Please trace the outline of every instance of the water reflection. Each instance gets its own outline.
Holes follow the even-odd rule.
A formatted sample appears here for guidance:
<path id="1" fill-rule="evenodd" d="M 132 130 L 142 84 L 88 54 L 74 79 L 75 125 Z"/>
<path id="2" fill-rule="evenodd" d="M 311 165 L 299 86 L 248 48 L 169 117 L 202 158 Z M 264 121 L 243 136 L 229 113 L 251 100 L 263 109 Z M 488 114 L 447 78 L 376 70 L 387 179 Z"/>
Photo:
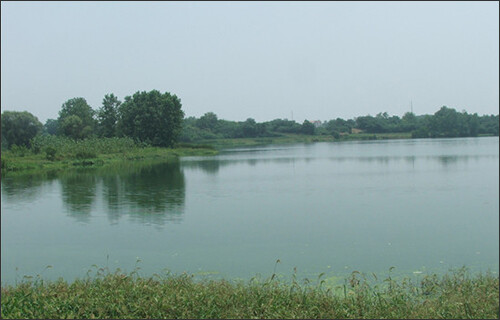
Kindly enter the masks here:
<path id="1" fill-rule="evenodd" d="M 185 198 L 185 180 L 184 175 L 180 168 L 179 162 L 173 162 L 143 167 L 137 172 L 125 175 L 119 175 L 121 191 L 115 195 L 119 198 L 122 197 L 126 200 L 118 203 L 128 204 L 131 218 L 137 221 L 144 222 L 150 222 L 156 224 L 162 224 L 167 221 L 181 221 Z M 117 190 L 112 184 L 107 189 L 106 193 L 112 195 Z M 108 201 L 108 205 L 114 203 Z M 115 200 L 112 196 L 111 201 Z"/>
<path id="2" fill-rule="evenodd" d="M 208 159 L 208 160 L 199 161 L 193 162 L 187 162 L 186 166 L 191 167 L 199 168 L 200 169 L 204 172 L 208 174 L 215 175 L 217 174 L 221 165 L 221 161 L 219 160 Z"/>
<path id="3" fill-rule="evenodd" d="M 389 156 L 381 155 L 379 156 L 336 156 L 314 157 L 307 156 L 299 157 L 295 156 L 268 158 L 260 158 L 257 156 L 253 158 L 240 158 L 236 157 L 232 158 L 226 156 L 214 158 L 199 157 L 191 159 L 184 160 L 181 164 L 183 168 L 195 169 L 199 169 L 204 172 L 211 175 L 216 175 L 221 168 L 235 165 L 246 164 L 253 167 L 260 163 L 262 164 L 269 163 L 286 164 L 303 162 L 308 163 L 325 159 L 333 162 L 342 163 L 346 162 L 375 163 L 387 166 L 394 162 L 403 162 L 413 168 L 418 161 L 427 162 L 437 162 L 446 167 L 447 166 L 459 163 L 466 163 L 470 160 L 479 161 L 483 159 L 494 159 L 499 157 L 495 155 L 458 155 L 406 156 Z"/>
<path id="4" fill-rule="evenodd" d="M 30 175 L 12 176 L 2 180 L 2 196 L 15 201 L 36 200 L 42 193 L 43 185 L 59 182 L 62 202 L 66 214 L 80 222 L 89 223 L 93 213 L 107 212 L 108 220 L 113 224 L 118 223 L 121 217 L 128 216 L 130 220 L 145 224 L 163 225 L 167 222 L 174 222 L 181 221 L 184 209 L 185 195 L 185 178 L 178 161 L 168 163 L 155 162 L 143 163 L 122 163 L 109 167 L 97 169 L 85 169 L 62 172 L 57 174 L 51 173 L 41 174 L 36 176 Z M 96 211 L 97 206 L 106 206 L 101 211 L 99 207 Z"/>
<path id="5" fill-rule="evenodd" d="M 17 201 L 25 201 L 30 202 L 36 200 L 41 194 L 41 190 L 43 185 L 52 183 L 50 182 L 55 179 L 53 175 L 45 176 L 44 180 L 32 175 L 24 175 L 13 178 L 11 177 L 2 177 L 2 197 L 6 197 L 8 200 Z"/>
<path id="6" fill-rule="evenodd" d="M 59 179 L 63 203 L 69 215 L 81 222 L 88 222 L 91 215 L 92 204 L 95 200 L 96 196 L 97 183 L 98 179 L 96 175 L 89 171 L 85 172 L 81 172 L 70 174 L 62 174 Z"/>

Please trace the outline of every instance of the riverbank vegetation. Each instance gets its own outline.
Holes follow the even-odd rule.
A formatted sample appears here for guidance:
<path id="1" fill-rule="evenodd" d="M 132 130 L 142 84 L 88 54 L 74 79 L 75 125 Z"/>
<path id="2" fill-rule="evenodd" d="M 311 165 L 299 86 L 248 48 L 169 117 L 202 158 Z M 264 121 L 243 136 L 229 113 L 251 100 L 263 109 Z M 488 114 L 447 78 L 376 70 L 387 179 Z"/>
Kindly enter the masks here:
<path id="1" fill-rule="evenodd" d="M 132 162 L 151 160 L 176 161 L 180 156 L 201 155 L 214 155 L 218 152 L 210 146 L 200 145 L 184 145 L 180 144 L 175 148 L 154 147 L 139 143 L 130 138 L 91 138 L 80 140 L 74 140 L 68 137 L 51 135 L 39 135 L 31 140 L 30 147 L 15 145 L 8 150 L 3 150 L 1 156 L 1 170 L 2 176 L 9 174 L 31 174 L 52 171 L 58 171 L 73 168 L 107 168 L 115 166 L 121 162 Z"/>
<path id="2" fill-rule="evenodd" d="M 209 112 L 199 118 L 191 117 L 185 118 L 179 140 L 186 142 L 198 142 L 219 144 L 221 140 L 234 139 L 258 139 L 272 141 L 288 141 L 301 142 L 306 141 L 359 140 L 368 139 L 419 138 L 470 137 L 489 135 L 499 136 L 499 116 L 470 114 L 465 111 L 459 113 L 455 109 L 444 106 L 432 115 L 418 115 L 408 112 L 401 118 L 397 116 L 390 116 L 386 113 L 379 113 L 374 117 L 369 115 L 347 120 L 339 118 L 326 121 L 305 121 L 301 124 L 292 120 L 280 119 L 259 123 L 250 118 L 243 122 L 230 121 L 218 119 L 216 114 Z M 245 140 L 234 140 L 239 141 L 245 142 Z"/>
<path id="3" fill-rule="evenodd" d="M 260 123 L 251 118 L 241 122 L 218 119 L 216 113 L 208 112 L 199 118 L 191 117 L 185 118 L 180 99 L 174 94 L 152 90 L 139 92 L 125 97 L 123 103 L 113 94 L 106 94 L 100 108 L 95 110 L 81 97 L 70 99 L 63 103 L 57 119 L 48 119 L 43 126 L 37 117 L 28 112 L 3 111 L 1 121 L 2 154 L 1 163 L 2 173 L 28 171 L 62 169 L 85 166 L 100 166 L 116 161 L 174 157 L 190 155 L 213 155 L 217 153 L 216 149 L 269 144 L 304 143 L 328 141 L 395 139 L 452 137 L 499 136 L 499 116 L 470 114 L 444 106 L 432 115 L 417 115 L 408 112 L 401 118 L 381 112 L 374 117 L 369 115 L 347 120 L 338 118 L 327 121 L 305 120 L 302 124 L 284 118 Z"/>
<path id="4" fill-rule="evenodd" d="M 267 279 L 254 278 L 248 282 L 238 281 L 199 279 L 187 274 L 173 275 L 168 273 L 151 277 L 139 277 L 136 270 L 127 275 L 118 270 L 113 274 L 100 268 L 95 275 L 69 283 L 61 279 L 57 281 L 45 281 L 39 278 L 24 281 L 13 286 L 8 285 L 1 288 L 1 315 L 2 319 L 17 318 L 84 318 L 88 319 L 99 318 L 194 318 L 248 318 L 288 319 L 297 318 L 367 319 L 400 318 L 416 319 L 421 318 L 454 318 L 499 319 L 499 278 L 490 273 L 470 275 L 466 269 L 455 270 L 441 276 L 427 275 L 417 281 L 406 278 L 395 280 L 390 276 L 382 281 L 373 281 L 356 271 L 339 286 L 327 287 L 320 277 L 311 281 L 305 279 L 299 282 L 294 275 L 291 281 L 280 280 L 274 275 Z"/>

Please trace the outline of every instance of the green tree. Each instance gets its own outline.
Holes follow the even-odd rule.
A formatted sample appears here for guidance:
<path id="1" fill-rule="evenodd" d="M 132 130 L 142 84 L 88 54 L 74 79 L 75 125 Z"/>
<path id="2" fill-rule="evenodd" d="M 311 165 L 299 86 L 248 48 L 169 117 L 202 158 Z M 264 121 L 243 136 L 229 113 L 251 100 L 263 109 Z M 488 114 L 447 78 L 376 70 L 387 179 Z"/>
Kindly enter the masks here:
<path id="1" fill-rule="evenodd" d="M 47 120 L 44 125 L 44 131 L 49 134 L 52 135 L 57 135 L 58 133 L 59 122 L 55 119 L 47 119 Z"/>
<path id="2" fill-rule="evenodd" d="M 30 140 L 43 130 L 43 125 L 34 115 L 26 111 L 21 112 L 13 111 L 4 111 L 1 116 L 1 128 L 2 142 L 7 142 L 7 147 L 11 147 L 13 145 L 29 147 L 30 145 Z"/>
<path id="3" fill-rule="evenodd" d="M 301 132 L 304 134 L 310 135 L 314 135 L 315 131 L 315 127 L 313 123 L 309 122 L 308 120 L 304 120 L 304 121 L 302 125 Z"/>
<path id="4" fill-rule="evenodd" d="M 455 109 L 444 106 L 435 113 L 431 119 L 430 124 L 430 131 L 431 137 L 456 137 L 460 135 L 459 126 L 459 113 Z"/>
<path id="5" fill-rule="evenodd" d="M 217 126 L 218 120 L 217 116 L 215 113 L 211 112 L 207 112 L 196 121 L 196 126 L 201 129 L 212 130 L 210 131 L 215 132 Z"/>
<path id="6" fill-rule="evenodd" d="M 340 136 L 340 133 L 350 133 L 352 132 L 352 128 L 354 124 L 341 118 L 336 118 L 338 119 L 328 121 L 325 125 L 324 128 L 328 134 L 332 134 L 335 136 Z"/>
<path id="7" fill-rule="evenodd" d="M 105 95 L 102 103 L 102 107 L 98 111 L 97 115 L 98 119 L 98 128 L 99 136 L 104 137 L 112 137 L 116 136 L 116 126 L 118 118 L 118 109 L 121 103 L 113 93 Z"/>
<path id="8" fill-rule="evenodd" d="M 292 120 L 282 119 L 275 119 L 273 120 L 265 123 L 267 127 L 268 131 L 274 132 L 285 133 L 301 133 L 302 127 L 300 124 Z"/>
<path id="9" fill-rule="evenodd" d="M 81 139 L 89 137 L 91 136 L 95 129 L 94 110 L 89 106 L 84 98 L 74 98 L 65 102 L 59 112 L 59 116 L 58 121 L 60 125 L 60 133 L 69 137 L 76 139 Z M 71 117 L 71 119 L 67 118 Z"/>
<path id="10" fill-rule="evenodd" d="M 479 129 L 479 117 L 477 113 L 476 113 L 469 115 L 467 118 L 467 125 L 469 132 L 468 130 L 469 135 L 474 137 L 478 135 Z"/>
<path id="11" fill-rule="evenodd" d="M 61 120 L 60 127 L 60 132 L 64 135 L 70 137 L 74 139 L 83 139 L 88 137 L 92 134 L 92 130 L 90 126 L 85 125 L 80 117 L 76 115 L 70 115 Z"/>
<path id="12" fill-rule="evenodd" d="M 148 92 L 144 91 L 135 93 L 134 95 L 125 97 L 125 101 L 120 105 L 119 110 L 118 130 L 122 134 L 143 142 L 149 143 L 155 146 L 170 147 L 176 143 L 182 128 L 182 121 L 185 113 L 181 110 L 181 102 L 178 97 L 167 92 L 163 94 L 156 90 Z"/>
<path id="13" fill-rule="evenodd" d="M 410 112 L 406 112 L 403 116 L 401 120 L 401 126 L 400 124 L 401 130 L 401 131 L 406 132 L 415 130 L 417 127 L 417 119 L 414 113 Z"/>
<path id="14" fill-rule="evenodd" d="M 242 128 L 243 136 L 246 137 L 255 137 L 257 133 L 256 121 L 252 118 L 248 118 L 245 122 L 242 123 Z"/>
<path id="15" fill-rule="evenodd" d="M 499 115 L 484 115 L 478 118 L 479 122 L 478 133 L 481 134 L 492 134 L 498 136 L 499 134 Z"/>

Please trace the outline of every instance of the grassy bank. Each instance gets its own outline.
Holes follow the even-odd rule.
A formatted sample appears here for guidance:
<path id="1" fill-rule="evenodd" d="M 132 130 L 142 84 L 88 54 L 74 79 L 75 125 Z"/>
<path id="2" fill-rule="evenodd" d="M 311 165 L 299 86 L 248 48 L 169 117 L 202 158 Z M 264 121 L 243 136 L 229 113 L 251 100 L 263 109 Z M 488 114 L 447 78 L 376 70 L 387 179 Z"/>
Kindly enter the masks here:
<path id="1" fill-rule="evenodd" d="M 374 284 L 356 271 L 346 280 L 344 285 L 333 288 L 326 288 L 320 278 L 308 284 L 301 284 L 295 279 L 285 283 L 273 276 L 269 279 L 234 282 L 223 280 L 197 280 L 191 275 L 167 275 L 148 278 L 138 277 L 136 271 L 129 274 L 98 272 L 96 276 L 70 283 L 62 280 L 51 282 L 40 280 L 23 282 L 13 286 L 6 286 L 1 288 L 1 314 L 2 318 L 168 318 L 357 318 L 469 318 L 488 319 L 499 318 L 499 278 L 489 273 L 470 275 L 463 268 L 441 276 L 428 275 L 416 284 L 409 279 L 395 280 L 388 278 Z"/>
<path id="2" fill-rule="evenodd" d="M 304 143 L 323 142 L 355 141 L 368 140 L 402 139 L 411 139 L 411 133 L 385 133 L 377 134 L 355 133 L 353 134 L 348 134 L 335 138 L 330 135 L 314 135 L 292 134 L 284 134 L 278 137 L 247 138 L 229 139 L 209 139 L 200 141 L 200 143 L 212 146 L 217 149 L 257 146 L 263 145 L 276 144 Z"/>
<path id="3" fill-rule="evenodd" d="M 278 137 L 254 138 L 224 139 L 203 140 L 196 144 L 181 143 L 174 148 L 165 148 L 153 147 L 137 143 L 128 138 L 98 138 L 75 141 L 68 138 L 47 135 L 43 136 L 38 136 L 34 139 L 30 148 L 14 146 L 11 150 L 2 150 L 1 159 L 1 175 L 21 173 L 26 174 L 32 174 L 50 171 L 59 171 L 73 168 L 90 167 L 101 167 L 115 164 L 122 161 L 137 161 L 157 159 L 172 159 L 184 156 L 208 156 L 217 154 L 219 149 L 275 144 L 306 143 L 363 140 L 398 139 L 412 138 L 409 133 L 396 133 L 372 134 L 356 133 L 342 136 L 336 139 L 329 135 L 317 135 L 285 134 Z"/>
<path id="4" fill-rule="evenodd" d="M 47 136 L 35 140 L 31 148 L 15 147 L 10 150 L 3 150 L 1 156 L 1 170 L 2 176 L 20 174 L 33 174 L 58 171 L 75 168 L 100 168 L 113 165 L 122 162 L 153 160 L 173 160 L 181 156 L 204 155 L 214 155 L 218 152 L 210 146 L 203 145 L 187 144 L 180 145 L 174 148 L 166 148 L 152 147 L 135 143 L 132 139 L 122 138 L 110 138 L 90 139 L 78 141 L 60 137 Z"/>

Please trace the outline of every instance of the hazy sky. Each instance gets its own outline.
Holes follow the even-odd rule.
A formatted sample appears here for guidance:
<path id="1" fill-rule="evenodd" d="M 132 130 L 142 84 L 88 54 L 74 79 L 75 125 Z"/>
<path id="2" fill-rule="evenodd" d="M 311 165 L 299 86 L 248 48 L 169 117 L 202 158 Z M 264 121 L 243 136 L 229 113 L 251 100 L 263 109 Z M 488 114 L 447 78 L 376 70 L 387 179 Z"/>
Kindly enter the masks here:
<path id="1" fill-rule="evenodd" d="M 175 94 L 181 99 L 186 116 L 200 116 L 209 111 L 215 112 L 221 119 L 242 121 L 250 116 L 259 122 L 280 118 L 292 118 L 300 123 L 304 120 L 327 120 L 339 117 L 349 119 L 358 116 L 383 112 L 400 116 L 409 111 L 411 99 L 415 114 L 432 114 L 444 105 L 477 114 L 499 114 L 499 2 L 217 2 L 7 2 L 1 1 L 1 110 L 30 111 L 43 122 L 50 118 L 56 118 L 63 102 L 74 97 L 84 97 L 94 109 L 100 108 L 104 94 L 113 93 L 121 99 L 138 91 L 157 89 Z"/>

